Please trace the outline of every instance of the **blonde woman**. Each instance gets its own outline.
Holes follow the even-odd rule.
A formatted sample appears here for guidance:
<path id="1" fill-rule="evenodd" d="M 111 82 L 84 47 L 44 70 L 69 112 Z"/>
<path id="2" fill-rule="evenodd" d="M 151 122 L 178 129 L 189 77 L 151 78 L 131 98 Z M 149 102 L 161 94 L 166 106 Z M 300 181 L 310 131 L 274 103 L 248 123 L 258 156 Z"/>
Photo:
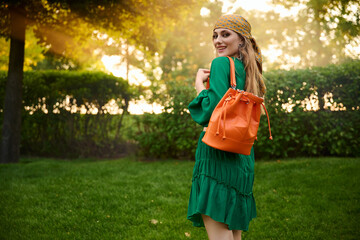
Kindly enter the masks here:
<path id="1" fill-rule="evenodd" d="M 215 24 L 213 32 L 213 41 L 218 57 L 213 60 L 210 69 L 199 69 L 196 76 L 195 85 L 198 95 L 189 105 L 189 110 L 194 121 L 205 127 L 200 135 L 195 158 L 196 158 L 193 174 L 191 191 L 190 195 L 187 218 L 192 221 L 194 226 L 200 227 L 205 226 L 210 240 L 241 240 L 241 231 L 247 231 L 252 218 L 256 217 L 256 209 L 254 197 L 252 192 L 254 179 L 254 153 L 253 148 L 249 156 L 217 150 L 207 145 L 201 141 L 204 135 L 212 113 L 217 104 L 230 86 L 229 79 L 230 68 L 227 56 L 232 57 L 235 63 L 236 77 L 236 82 L 239 89 L 243 89 L 260 97 L 265 95 L 265 85 L 262 78 L 262 58 L 260 50 L 251 34 L 251 26 L 242 16 L 235 14 L 222 16 Z M 210 88 L 206 90 L 205 83 L 210 76 Z"/>

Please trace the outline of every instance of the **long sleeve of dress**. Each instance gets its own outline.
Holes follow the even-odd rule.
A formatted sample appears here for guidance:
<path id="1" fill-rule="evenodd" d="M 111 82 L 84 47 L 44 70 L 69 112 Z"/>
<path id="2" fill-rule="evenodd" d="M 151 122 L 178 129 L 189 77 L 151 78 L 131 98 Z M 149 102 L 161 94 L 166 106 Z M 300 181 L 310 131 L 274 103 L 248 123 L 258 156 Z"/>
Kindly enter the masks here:
<path id="1" fill-rule="evenodd" d="M 229 59 L 226 57 L 218 57 L 213 60 L 211 64 L 210 75 L 210 88 L 206 90 L 202 90 L 196 98 L 189 104 L 188 108 L 192 117 L 194 121 L 203 126 L 207 126 L 210 119 L 212 113 L 218 103 L 226 92 L 230 86 L 230 82 L 229 78 L 230 70 Z M 245 73 L 243 65 L 239 60 L 235 60 L 235 64 L 237 83 L 238 88 L 243 89 L 245 82 Z"/>

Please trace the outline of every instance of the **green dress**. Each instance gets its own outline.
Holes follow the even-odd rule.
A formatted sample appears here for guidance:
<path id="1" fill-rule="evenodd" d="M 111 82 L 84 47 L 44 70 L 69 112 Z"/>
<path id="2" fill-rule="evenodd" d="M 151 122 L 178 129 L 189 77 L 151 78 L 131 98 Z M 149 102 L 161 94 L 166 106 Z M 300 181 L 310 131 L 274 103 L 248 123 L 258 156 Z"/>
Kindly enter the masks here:
<path id="1" fill-rule="evenodd" d="M 209 216 L 216 221 L 227 224 L 230 230 L 242 230 L 247 231 L 252 218 L 256 217 L 256 209 L 254 197 L 252 192 L 254 179 L 254 152 L 252 148 L 250 156 L 217 150 L 207 145 L 201 141 L 205 133 L 204 130 L 200 135 L 198 142 L 195 158 L 195 165 L 193 170 L 192 185 L 189 201 L 187 218 L 192 221 L 194 226 L 200 227 L 204 226 L 201 215 L 204 214 Z M 202 91 L 188 106 L 189 110 L 194 121 L 203 126 L 207 126 L 214 109 L 222 97 L 230 86 L 229 79 L 229 71 L 230 73 L 229 60 L 227 57 L 217 57 L 212 62 L 210 72 L 210 89 Z M 236 72 L 237 88 L 244 89 L 245 83 L 245 72 L 243 63 L 239 59 L 234 59 Z"/>

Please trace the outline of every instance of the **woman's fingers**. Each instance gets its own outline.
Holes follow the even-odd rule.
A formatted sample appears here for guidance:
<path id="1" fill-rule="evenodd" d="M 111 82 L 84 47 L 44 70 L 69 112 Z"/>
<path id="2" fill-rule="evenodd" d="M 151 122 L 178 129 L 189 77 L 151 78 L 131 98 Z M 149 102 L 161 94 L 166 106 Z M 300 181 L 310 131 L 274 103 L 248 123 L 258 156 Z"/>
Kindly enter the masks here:
<path id="1" fill-rule="evenodd" d="M 203 82 L 206 82 L 208 80 L 210 73 L 206 73 L 204 76 L 206 77 L 203 79 Z"/>
<path id="2" fill-rule="evenodd" d="M 195 83 L 195 87 L 197 91 L 198 94 L 203 90 L 205 89 L 204 82 L 206 82 L 210 74 L 210 70 L 208 69 L 199 69 L 196 76 Z"/>
<path id="3" fill-rule="evenodd" d="M 209 69 L 199 69 L 197 73 L 197 75 L 196 79 L 203 81 L 201 82 L 207 81 L 205 80 L 209 77 L 210 71 Z"/>
<path id="4" fill-rule="evenodd" d="M 210 70 L 206 69 L 204 69 L 204 77 L 203 82 L 206 82 L 210 75 Z"/>
<path id="5" fill-rule="evenodd" d="M 209 73 L 210 73 L 210 70 L 208 69 L 199 69 L 198 72 Z"/>

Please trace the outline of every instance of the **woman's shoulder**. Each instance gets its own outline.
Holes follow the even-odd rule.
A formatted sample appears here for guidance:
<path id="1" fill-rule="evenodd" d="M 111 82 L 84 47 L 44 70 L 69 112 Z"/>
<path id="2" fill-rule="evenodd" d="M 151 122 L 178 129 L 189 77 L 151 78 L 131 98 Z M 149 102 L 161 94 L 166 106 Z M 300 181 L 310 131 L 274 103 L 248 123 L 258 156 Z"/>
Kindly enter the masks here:
<path id="1" fill-rule="evenodd" d="M 221 57 L 217 57 L 212 60 L 211 65 L 211 71 L 214 72 L 220 73 L 221 72 L 228 73 L 229 71 L 229 59 L 227 57 L 223 57 L 223 56 Z"/>
<path id="2" fill-rule="evenodd" d="M 214 68 L 223 68 L 228 69 L 230 63 L 228 57 L 222 56 L 221 57 L 217 57 L 212 60 L 211 67 Z M 244 70 L 244 66 L 242 61 L 240 59 L 236 58 L 231 58 L 234 60 L 235 66 L 237 70 Z"/>
<path id="3" fill-rule="evenodd" d="M 222 57 L 217 57 L 213 59 L 211 65 L 222 65 L 227 64 L 227 65 L 229 64 L 229 60 L 228 57 L 220 56 Z"/>
<path id="4" fill-rule="evenodd" d="M 219 64 L 223 65 L 227 65 L 227 66 L 229 65 L 229 61 L 228 57 L 222 56 L 221 57 L 217 57 L 213 59 L 211 64 L 215 64 L 219 65 Z M 235 64 L 239 63 L 239 64 L 243 65 L 242 61 L 240 59 L 233 57 L 231 58 L 234 60 Z"/>

